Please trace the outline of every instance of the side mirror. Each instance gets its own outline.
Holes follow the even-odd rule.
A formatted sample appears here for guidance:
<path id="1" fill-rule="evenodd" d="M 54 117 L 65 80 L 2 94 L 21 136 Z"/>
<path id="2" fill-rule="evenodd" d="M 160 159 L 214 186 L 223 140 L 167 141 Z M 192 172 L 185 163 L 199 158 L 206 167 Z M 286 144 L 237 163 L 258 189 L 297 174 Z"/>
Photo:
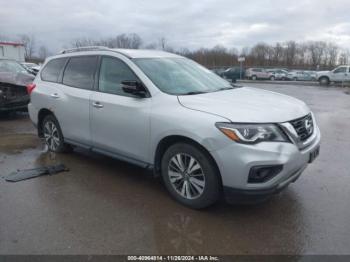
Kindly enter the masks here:
<path id="1" fill-rule="evenodd" d="M 126 93 L 132 94 L 139 97 L 143 97 L 142 98 L 147 96 L 147 92 L 144 86 L 140 82 L 136 81 L 132 81 L 126 80 L 128 81 L 123 81 L 121 82 L 123 91 Z"/>

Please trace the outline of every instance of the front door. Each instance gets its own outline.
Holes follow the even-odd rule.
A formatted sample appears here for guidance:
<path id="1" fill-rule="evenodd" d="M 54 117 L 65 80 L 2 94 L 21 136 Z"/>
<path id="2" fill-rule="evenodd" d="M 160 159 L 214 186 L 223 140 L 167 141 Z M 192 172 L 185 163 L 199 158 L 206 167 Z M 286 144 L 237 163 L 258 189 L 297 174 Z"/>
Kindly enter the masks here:
<path id="1" fill-rule="evenodd" d="M 150 112 L 151 98 L 141 98 L 125 93 L 122 89 L 121 82 L 129 80 L 136 81 L 140 81 L 137 77 L 125 62 L 117 58 L 105 56 L 101 58 L 100 70 L 98 82 L 98 91 L 92 95 L 90 103 L 92 115 L 91 116 L 91 125 L 93 144 L 94 148 L 103 152 L 118 155 L 147 163 L 150 131 Z"/>
<path id="2" fill-rule="evenodd" d="M 333 72 L 332 80 L 337 82 L 341 82 L 346 80 L 346 77 L 348 73 L 347 72 L 347 67 L 345 66 L 340 67 L 336 68 Z"/>

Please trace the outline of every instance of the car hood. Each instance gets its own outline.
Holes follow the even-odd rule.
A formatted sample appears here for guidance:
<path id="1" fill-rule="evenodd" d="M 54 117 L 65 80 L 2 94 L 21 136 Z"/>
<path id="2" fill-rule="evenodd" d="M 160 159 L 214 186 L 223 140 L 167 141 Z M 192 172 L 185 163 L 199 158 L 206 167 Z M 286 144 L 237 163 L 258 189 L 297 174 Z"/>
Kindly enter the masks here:
<path id="1" fill-rule="evenodd" d="M 0 83 L 5 83 L 22 86 L 25 86 L 33 82 L 35 76 L 34 76 L 30 74 L 19 72 L 21 73 L 4 72 L 0 72 Z"/>
<path id="2" fill-rule="evenodd" d="M 328 74 L 332 71 L 318 71 L 317 74 L 318 75 Z"/>
<path id="3" fill-rule="evenodd" d="M 277 93 L 260 89 L 247 87 L 243 87 L 230 90 L 194 95 L 178 96 L 179 102 L 185 107 L 191 109 L 205 112 L 221 116 L 233 122 L 246 123 L 277 123 L 284 122 L 302 117 L 311 112 L 304 102 L 292 97 Z"/>

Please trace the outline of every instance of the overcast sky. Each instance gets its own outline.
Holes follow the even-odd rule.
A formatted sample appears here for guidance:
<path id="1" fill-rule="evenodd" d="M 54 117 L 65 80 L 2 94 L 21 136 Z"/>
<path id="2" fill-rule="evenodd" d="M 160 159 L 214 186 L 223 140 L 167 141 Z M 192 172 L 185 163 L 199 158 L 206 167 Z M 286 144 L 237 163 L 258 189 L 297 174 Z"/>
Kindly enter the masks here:
<path id="1" fill-rule="evenodd" d="M 36 35 L 37 45 L 43 44 L 47 45 L 51 51 L 55 52 L 65 46 L 69 46 L 72 39 L 80 37 L 89 37 L 96 38 L 114 36 L 118 34 L 134 32 L 140 35 L 146 44 L 153 42 L 157 42 L 160 37 L 164 36 L 170 45 L 176 48 L 186 47 L 190 49 L 201 47 L 212 47 L 218 44 L 224 45 L 229 48 L 235 47 L 239 49 L 245 46 L 250 46 L 262 41 L 269 43 L 279 41 L 294 40 L 298 41 L 315 40 L 333 41 L 343 47 L 350 47 L 350 0 L 249 0 L 245 1 L 223 0 L 131 0 L 124 1 L 120 0 L 76 0 L 43 0 L 39 1 L 25 0 L 3 0 L 0 10 L 0 35 L 6 35 L 12 37 L 23 33 Z"/>

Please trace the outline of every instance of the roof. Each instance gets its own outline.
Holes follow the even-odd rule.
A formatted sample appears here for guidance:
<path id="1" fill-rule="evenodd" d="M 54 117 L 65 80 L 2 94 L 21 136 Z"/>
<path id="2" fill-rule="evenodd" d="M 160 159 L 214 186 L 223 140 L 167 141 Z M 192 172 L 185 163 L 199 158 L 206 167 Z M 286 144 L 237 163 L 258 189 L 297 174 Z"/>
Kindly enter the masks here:
<path id="1" fill-rule="evenodd" d="M 129 58 L 149 58 L 170 57 L 180 57 L 178 55 L 163 51 L 157 50 L 135 49 L 113 49 L 101 46 L 86 46 L 88 47 L 83 47 L 64 50 L 59 53 L 62 54 L 68 54 L 75 53 L 75 54 L 83 52 L 96 52 L 100 51 L 107 52 L 115 52 L 124 55 Z"/>
<path id="2" fill-rule="evenodd" d="M 0 40 L 0 45 L 4 45 L 15 46 L 24 46 L 24 44 L 23 43 L 9 42 L 1 42 Z"/>

